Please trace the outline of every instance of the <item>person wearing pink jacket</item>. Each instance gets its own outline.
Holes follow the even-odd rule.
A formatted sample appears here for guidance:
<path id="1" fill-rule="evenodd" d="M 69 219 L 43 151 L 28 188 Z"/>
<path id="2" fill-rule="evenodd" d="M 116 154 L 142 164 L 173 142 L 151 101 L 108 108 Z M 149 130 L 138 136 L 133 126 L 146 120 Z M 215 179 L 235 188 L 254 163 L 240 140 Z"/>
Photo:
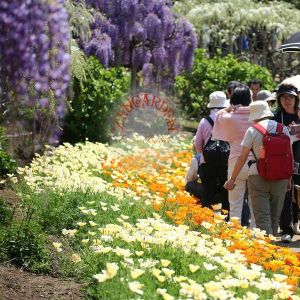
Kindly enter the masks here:
<path id="1" fill-rule="evenodd" d="M 234 90 L 230 100 L 231 107 L 221 110 L 216 114 L 215 125 L 213 129 L 212 138 L 216 140 L 223 140 L 229 142 L 230 146 L 230 152 L 228 164 L 228 178 L 229 178 L 233 170 L 235 163 L 239 156 L 241 151 L 241 145 L 244 135 L 248 128 L 253 125 L 249 121 L 250 110 L 249 105 L 252 102 L 250 89 L 245 85 L 241 84 L 234 89 Z M 244 198 L 246 191 L 249 166 L 245 164 L 236 180 L 234 189 L 229 191 L 228 197 L 230 208 L 230 217 L 238 217 L 241 221 L 244 202 Z M 253 218 L 251 218 L 251 227 L 254 226 Z M 252 160 L 252 154 L 250 154 L 248 160 Z M 251 205 L 250 205 L 250 210 L 252 213 Z"/>

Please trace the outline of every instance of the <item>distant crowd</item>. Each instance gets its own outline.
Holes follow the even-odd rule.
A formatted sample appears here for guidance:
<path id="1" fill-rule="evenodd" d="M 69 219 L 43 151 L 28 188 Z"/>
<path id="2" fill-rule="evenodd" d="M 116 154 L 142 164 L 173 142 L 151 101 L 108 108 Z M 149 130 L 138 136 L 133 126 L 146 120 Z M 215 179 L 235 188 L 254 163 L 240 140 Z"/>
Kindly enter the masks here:
<path id="1" fill-rule="evenodd" d="M 280 84 L 274 91 L 262 90 L 262 82 L 258 80 L 252 80 L 246 84 L 234 80 L 228 84 L 226 94 L 222 91 L 216 91 L 210 94 L 207 106 L 210 110 L 210 114 L 200 120 L 196 134 L 193 140 L 195 154 L 186 175 L 186 190 L 197 198 L 202 206 L 215 209 L 219 206 L 223 210 L 228 211 L 228 220 L 233 217 L 238 217 L 242 225 L 252 228 L 257 227 L 269 234 L 280 237 L 281 241 L 287 243 L 291 242 L 294 234 L 300 234 L 298 224 L 299 213 L 298 198 L 298 190 L 300 183 L 299 165 L 300 161 L 300 122 L 299 93 L 295 84 L 287 80 Z"/>

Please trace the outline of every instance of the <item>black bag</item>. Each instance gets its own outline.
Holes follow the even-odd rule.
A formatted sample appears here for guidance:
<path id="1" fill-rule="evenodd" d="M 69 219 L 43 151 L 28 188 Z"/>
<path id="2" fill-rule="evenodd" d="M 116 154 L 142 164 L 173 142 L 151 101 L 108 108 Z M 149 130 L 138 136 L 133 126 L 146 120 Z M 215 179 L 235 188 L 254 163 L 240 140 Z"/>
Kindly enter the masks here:
<path id="1" fill-rule="evenodd" d="M 230 147 L 228 142 L 220 140 L 211 140 L 211 138 L 210 138 L 207 143 L 204 147 L 203 152 L 203 156 L 205 160 L 206 163 L 217 166 L 227 166 L 228 164 L 228 160 L 230 152 Z M 209 122 L 212 127 L 214 126 L 214 121 L 213 121 L 209 116 L 204 118 Z"/>

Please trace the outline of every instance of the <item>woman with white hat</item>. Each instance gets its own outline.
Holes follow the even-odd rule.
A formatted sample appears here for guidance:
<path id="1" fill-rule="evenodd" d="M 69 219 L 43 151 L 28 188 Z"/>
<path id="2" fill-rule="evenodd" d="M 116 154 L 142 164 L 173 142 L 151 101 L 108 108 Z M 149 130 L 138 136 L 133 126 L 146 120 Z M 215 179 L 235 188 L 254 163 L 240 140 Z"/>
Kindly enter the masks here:
<path id="1" fill-rule="evenodd" d="M 205 162 L 203 155 L 201 155 L 199 173 L 200 171 L 200 177 L 203 184 L 203 197 L 201 201 L 202 206 L 211 208 L 211 206 L 218 203 L 222 203 L 222 208 L 229 211 L 228 196 L 228 192 L 222 187 L 227 178 L 227 166 L 222 167 L 218 167 L 212 166 Z M 229 102 L 226 98 L 226 94 L 221 91 L 215 91 L 209 95 L 209 102 L 207 106 L 210 110 L 209 116 L 201 119 L 196 133 L 195 140 L 194 144 L 197 152 L 202 154 L 204 149 L 211 137 L 213 125 L 216 117 L 216 114 L 219 110 L 229 106 Z"/>
<path id="2" fill-rule="evenodd" d="M 267 180 L 260 176 L 257 169 L 257 163 L 252 163 L 249 168 L 248 187 L 252 203 L 252 205 L 256 226 L 262 230 L 265 230 L 267 234 L 277 235 L 280 216 L 283 205 L 285 194 L 289 184 L 289 179 L 273 180 Z M 235 164 L 232 174 L 224 185 L 226 189 L 230 190 L 234 189 L 236 178 L 246 162 L 250 151 L 253 151 L 257 159 L 261 158 L 261 149 L 263 145 L 263 134 L 254 127 L 249 127 L 245 134 L 244 138 L 241 144 L 242 146 L 241 154 Z M 260 124 L 263 127 L 270 133 L 275 133 L 277 129 L 277 122 L 269 119 L 274 116 L 273 115 L 266 101 L 259 100 L 250 104 L 250 112 L 249 121 Z M 283 133 L 289 136 L 289 131 L 284 125 L 283 129 Z"/>

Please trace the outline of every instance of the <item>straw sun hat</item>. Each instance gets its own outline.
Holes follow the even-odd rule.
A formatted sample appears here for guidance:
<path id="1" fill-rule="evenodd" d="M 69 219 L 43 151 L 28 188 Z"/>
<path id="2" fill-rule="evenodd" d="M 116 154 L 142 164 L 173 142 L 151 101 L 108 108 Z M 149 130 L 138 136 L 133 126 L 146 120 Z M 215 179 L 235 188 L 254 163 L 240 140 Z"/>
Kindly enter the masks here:
<path id="1" fill-rule="evenodd" d="M 209 95 L 209 102 L 207 106 L 209 108 L 224 108 L 229 106 L 230 105 L 228 100 L 226 99 L 226 95 L 224 92 L 220 91 L 215 91 Z"/>
<path id="2" fill-rule="evenodd" d="M 251 103 L 250 106 L 250 112 L 249 121 L 259 120 L 260 119 L 268 117 L 272 117 L 274 116 L 269 107 L 268 103 L 265 101 L 261 100 L 257 100 L 257 101 Z"/>

